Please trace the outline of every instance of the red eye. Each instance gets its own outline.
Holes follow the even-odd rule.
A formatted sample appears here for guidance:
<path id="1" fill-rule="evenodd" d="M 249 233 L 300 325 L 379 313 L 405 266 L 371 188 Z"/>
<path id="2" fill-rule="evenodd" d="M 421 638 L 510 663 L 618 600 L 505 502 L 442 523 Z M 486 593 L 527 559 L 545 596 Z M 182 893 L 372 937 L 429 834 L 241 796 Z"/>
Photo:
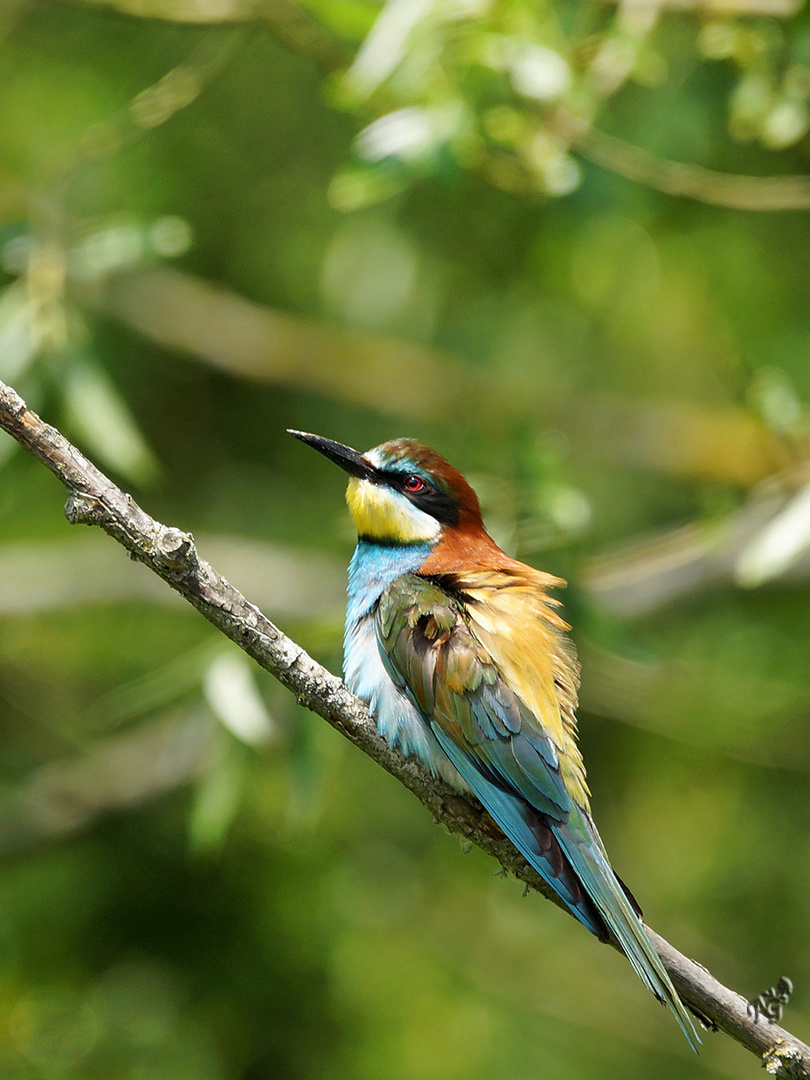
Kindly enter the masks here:
<path id="1" fill-rule="evenodd" d="M 414 493 L 421 491 L 425 485 L 421 477 L 417 475 L 411 475 L 406 478 L 405 486 L 408 491 Z"/>

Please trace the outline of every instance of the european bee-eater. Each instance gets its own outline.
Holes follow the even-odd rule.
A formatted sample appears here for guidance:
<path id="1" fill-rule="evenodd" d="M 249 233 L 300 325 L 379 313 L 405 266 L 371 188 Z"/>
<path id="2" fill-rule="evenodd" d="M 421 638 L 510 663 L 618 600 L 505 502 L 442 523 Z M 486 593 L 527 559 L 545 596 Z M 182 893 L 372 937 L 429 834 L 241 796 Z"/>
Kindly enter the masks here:
<path id="1" fill-rule="evenodd" d="M 363 454 L 325 437 L 290 431 L 350 474 L 346 499 L 357 528 L 358 543 L 350 564 L 344 646 L 344 676 L 349 689 L 366 702 L 383 738 L 406 755 L 416 756 L 426 767 L 461 791 L 473 793 L 508 837 L 581 923 L 603 941 L 615 938 L 646 987 L 672 1010 L 693 1049 L 700 1038 L 642 925 L 637 904 L 612 869 L 591 815 L 585 770 L 576 739 L 579 666 L 556 600 L 548 592 L 566 583 L 507 556 L 485 531 L 477 496 L 461 474 L 435 451 L 410 439 L 395 439 Z"/>

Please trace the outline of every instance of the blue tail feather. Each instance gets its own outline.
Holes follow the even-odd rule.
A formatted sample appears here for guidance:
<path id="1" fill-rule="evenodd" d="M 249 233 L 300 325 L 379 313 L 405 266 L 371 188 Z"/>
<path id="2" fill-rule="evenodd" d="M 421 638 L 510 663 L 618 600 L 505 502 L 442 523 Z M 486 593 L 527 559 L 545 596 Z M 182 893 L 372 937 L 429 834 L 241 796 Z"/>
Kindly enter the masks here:
<path id="1" fill-rule="evenodd" d="M 586 813 L 575 806 L 567 823 L 547 822 L 558 847 L 557 856 L 563 855 L 569 874 L 555 863 L 552 852 L 542 850 L 530 809 L 522 799 L 501 789 L 485 778 L 464 753 L 438 728 L 434 728 L 435 736 L 456 767 L 502 830 L 579 921 L 597 937 L 607 941 L 606 928 L 616 940 L 645 986 L 662 1002 L 669 1006 L 692 1048 L 696 1051 L 701 1040 L 661 961 L 608 861 L 596 830 Z M 575 892 L 570 879 L 571 870 L 578 887 Z"/>

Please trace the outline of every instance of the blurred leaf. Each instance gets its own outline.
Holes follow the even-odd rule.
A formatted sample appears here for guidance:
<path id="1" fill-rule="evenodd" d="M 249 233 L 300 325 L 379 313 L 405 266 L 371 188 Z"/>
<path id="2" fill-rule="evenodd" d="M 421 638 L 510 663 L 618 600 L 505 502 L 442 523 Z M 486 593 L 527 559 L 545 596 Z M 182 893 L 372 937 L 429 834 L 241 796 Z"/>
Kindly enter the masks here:
<path id="1" fill-rule="evenodd" d="M 409 179 L 408 174 L 403 170 L 385 165 L 360 167 L 360 166 L 342 168 L 334 175 L 328 189 L 329 202 L 335 209 L 345 212 L 354 212 L 374 205 L 391 198 L 406 187 Z"/>
<path id="2" fill-rule="evenodd" d="M 208 666 L 203 679 L 203 689 L 207 702 L 218 719 L 233 736 L 250 746 L 262 746 L 271 741 L 274 735 L 274 723 L 254 680 L 254 667 L 244 655 L 235 651 L 219 654 Z"/>
<path id="3" fill-rule="evenodd" d="M 191 850 L 196 853 L 213 853 L 221 848 L 237 813 L 241 801 L 245 777 L 245 750 L 234 738 L 224 737 L 219 740 L 218 751 L 198 782 L 189 822 L 189 839 Z"/>
<path id="4" fill-rule="evenodd" d="M 6 287 L 0 294 L 0 378 L 11 384 L 19 383 L 20 379 L 24 376 L 37 356 L 37 345 L 31 332 L 30 319 L 30 307 L 24 282 L 17 282 Z"/>
<path id="5" fill-rule="evenodd" d="M 345 77 L 348 92 L 359 100 L 365 99 L 376 90 L 383 81 L 389 77 L 402 61 L 408 48 L 410 38 L 420 23 L 436 9 L 435 0 L 386 0 L 382 9 Z"/>
<path id="6" fill-rule="evenodd" d="M 806 487 L 793 497 L 785 508 L 775 515 L 761 531 L 751 539 L 738 557 L 735 573 L 736 582 L 745 587 L 756 587 L 782 574 L 810 549 L 810 488 Z"/>
<path id="7" fill-rule="evenodd" d="M 68 421 L 72 430 L 76 431 L 100 462 L 118 472 L 128 481 L 147 486 L 154 482 L 160 472 L 159 464 L 144 438 L 128 406 L 107 374 L 96 362 L 88 358 L 76 357 L 66 364 L 62 385 Z"/>
<path id="8" fill-rule="evenodd" d="M 163 665 L 156 666 L 137 679 L 124 683 L 111 692 L 104 695 L 94 703 L 93 710 L 106 727 L 124 724 L 134 719 L 162 709 L 196 691 L 199 696 L 204 674 L 210 665 L 212 655 L 218 654 L 222 646 L 216 641 L 180 655 Z"/>

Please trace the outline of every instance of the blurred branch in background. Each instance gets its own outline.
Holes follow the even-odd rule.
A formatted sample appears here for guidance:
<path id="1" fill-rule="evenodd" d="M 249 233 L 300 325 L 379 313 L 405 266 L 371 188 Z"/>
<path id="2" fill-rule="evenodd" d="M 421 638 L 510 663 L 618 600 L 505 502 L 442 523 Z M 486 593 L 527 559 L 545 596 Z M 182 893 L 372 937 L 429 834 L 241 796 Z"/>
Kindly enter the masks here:
<path id="1" fill-rule="evenodd" d="M 212 738 L 217 724 L 211 715 L 191 715 L 165 719 L 101 741 L 77 758 L 50 763 L 35 770 L 21 785 L 0 791 L 0 854 L 4 855 L 75 832 L 103 814 L 133 808 L 187 783 L 208 769 L 213 749 Z"/>
<path id="2" fill-rule="evenodd" d="M 582 707 L 592 713 L 725 758 L 763 768 L 781 769 L 807 774 L 810 770 L 810 752 L 806 744 L 808 701 L 801 688 L 796 689 L 772 676 L 769 685 L 761 679 L 758 688 L 762 695 L 752 693 L 741 706 L 738 701 L 729 722 L 707 724 L 695 721 L 695 717 L 727 715 L 733 707 L 730 702 L 715 700 L 723 694 L 717 692 L 717 669 L 708 657 L 703 663 L 684 660 L 666 663 L 654 660 L 631 659 L 617 653 L 586 646 L 580 653 L 584 673 L 581 697 Z M 795 715 L 787 718 L 786 700 L 795 700 Z"/>
<path id="3" fill-rule="evenodd" d="M 154 577 L 142 574 L 133 563 L 124 563 L 102 538 L 93 535 L 61 543 L 23 543 L 0 546 L 0 616 L 44 610 L 55 610 L 80 604 L 141 600 L 164 605 L 175 605 L 178 599 L 159 584 Z M 342 605 L 345 593 L 343 569 L 330 559 L 309 551 L 305 560 L 292 550 L 242 537 L 202 535 L 196 538 L 226 575 L 261 604 L 273 607 L 282 617 L 316 619 L 329 616 Z"/>
<path id="4" fill-rule="evenodd" d="M 97 164 L 115 156 L 192 105 L 207 88 L 220 76 L 245 41 L 245 35 L 238 29 L 210 33 L 189 52 L 183 61 L 173 66 L 158 79 L 138 92 L 124 108 L 87 129 L 78 143 L 59 160 L 56 172 L 41 188 L 35 205 L 40 227 L 51 242 L 66 245 L 68 240 L 62 233 L 66 223 L 61 219 L 65 208 L 59 204 L 64 197 L 64 187 L 77 180 L 88 164 Z M 59 201 L 55 204 L 51 196 L 55 192 Z"/>
<path id="5" fill-rule="evenodd" d="M 462 403 L 495 424 L 508 403 L 489 374 L 462 369 L 452 358 L 415 343 L 336 326 L 268 308 L 179 270 L 151 269 L 111 277 L 94 301 L 101 313 L 110 315 L 162 346 L 183 352 L 236 376 L 301 387 L 398 415 L 440 418 Z"/>
<path id="6" fill-rule="evenodd" d="M 681 11 L 696 11 L 706 15 L 728 16 L 733 15 L 762 15 L 787 18 L 795 14 L 802 8 L 804 0 L 628 0 L 593 0 L 593 2 L 612 4 L 624 3 L 630 6 Z"/>
<path id="7" fill-rule="evenodd" d="M 692 523 L 620 547 L 588 561 L 582 569 L 582 586 L 601 607 L 620 619 L 636 618 L 706 589 L 735 584 L 753 586 L 770 580 L 805 581 L 810 573 L 810 515 L 806 514 L 807 489 L 800 488 L 798 494 L 775 480 L 756 491 L 745 505 L 715 520 Z"/>
<path id="8" fill-rule="evenodd" d="M 326 33 L 304 8 L 290 0 L 170 0 L 68 0 L 90 7 L 111 7 L 125 15 L 201 25 L 257 21 L 266 23 L 282 35 L 287 34 L 294 40 L 304 37 L 308 48 L 313 48 L 312 38 L 324 43 L 329 40 Z M 707 15 L 761 15 L 787 18 L 797 13 L 802 8 L 802 0 L 632 0 L 631 6 L 660 10 L 697 11 Z M 590 0 L 590 2 L 614 5 L 627 4 L 627 0 Z"/>
<path id="9" fill-rule="evenodd" d="M 91 8 L 109 8 L 127 16 L 148 19 L 156 19 L 183 24 L 205 26 L 252 23 L 267 27 L 287 46 L 311 60 L 326 71 L 332 71 L 350 62 L 351 54 L 345 44 L 308 13 L 305 8 L 291 0 L 66 0 Z M 770 0 L 760 0 L 767 4 Z"/>
<path id="10" fill-rule="evenodd" d="M 441 419 L 460 405 L 483 428 L 500 425 L 504 417 L 524 410 L 532 424 L 538 421 L 534 404 L 520 399 L 520 384 L 501 371 L 463 366 L 449 354 L 412 342 L 271 309 L 186 272 L 166 267 L 111 273 L 98 287 L 78 290 L 80 298 L 102 315 L 110 316 L 154 342 L 240 377 L 328 393 L 338 399 L 387 411 L 394 415 Z M 591 396 L 581 397 L 567 423 L 586 447 L 592 444 L 622 460 L 682 475 L 710 477 L 747 488 L 790 466 L 805 449 L 788 445 L 783 436 L 747 411 L 732 406 L 702 407 L 691 402 L 659 402 Z"/>
<path id="11" fill-rule="evenodd" d="M 57 0 L 94 9 L 111 9 L 122 15 L 142 19 L 153 19 L 185 25 L 206 27 L 255 25 L 269 29 L 276 38 L 293 51 L 309 60 L 327 74 L 346 66 L 351 62 L 352 54 L 347 44 L 325 27 L 300 5 L 292 0 Z M 169 90 L 170 79 L 164 79 L 158 89 Z M 23 7 L 28 0 L 13 0 L 18 8 Z M 178 70 L 184 72 L 190 68 L 188 63 Z"/>
<path id="12" fill-rule="evenodd" d="M 41 461 L 66 486 L 69 496 L 66 513 L 72 523 L 97 524 L 176 590 L 263 667 L 290 689 L 302 704 L 321 715 L 418 796 L 444 826 L 467 837 L 497 858 L 503 867 L 548 897 L 551 892 L 503 837 L 494 836 L 481 810 L 421 770 L 413 759 L 402 758 L 381 739 L 363 704 L 351 695 L 341 681 L 313 661 L 197 555 L 192 538 L 149 517 L 54 429 L 43 423 L 13 390 L 0 383 L 0 425 Z M 656 936 L 656 944 L 681 996 L 710 1021 L 774 1067 L 768 1071 L 786 1077 L 810 1077 L 810 1048 L 782 1029 L 751 1016 L 748 1002 L 716 981 L 709 973 Z M 139 796 L 125 785 L 119 789 L 122 804 Z M 76 776 L 65 787 L 69 799 Z M 87 806 L 76 813 L 92 813 Z"/>
<path id="13" fill-rule="evenodd" d="M 695 164 L 670 161 L 592 127 L 572 142 L 573 147 L 586 159 L 621 176 L 669 195 L 693 199 L 707 204 L 757 212 L 810 210 L 810 177 L 802 175 L 784 176 L 755 176 L 735 175 L 705 168 Z"/>
<path id="14" fill-rule="evenodd" d="M 675 476 L 718 481 L 747 491 L 773 476 L 782 475 L 788 488 L 791 473 L 798 473 L 810 450 L 803 431 L 783 431 L 778 417 L 767 418 L 757 414 L 754 408 L 745 408 L 732 404 L 708 405 L 672 397 L 646 399 L 629 395 L 624 397 L 592 394 L 583 396 L 566 421 L 585 454 L 609 454 L 614 461 Z"/>

